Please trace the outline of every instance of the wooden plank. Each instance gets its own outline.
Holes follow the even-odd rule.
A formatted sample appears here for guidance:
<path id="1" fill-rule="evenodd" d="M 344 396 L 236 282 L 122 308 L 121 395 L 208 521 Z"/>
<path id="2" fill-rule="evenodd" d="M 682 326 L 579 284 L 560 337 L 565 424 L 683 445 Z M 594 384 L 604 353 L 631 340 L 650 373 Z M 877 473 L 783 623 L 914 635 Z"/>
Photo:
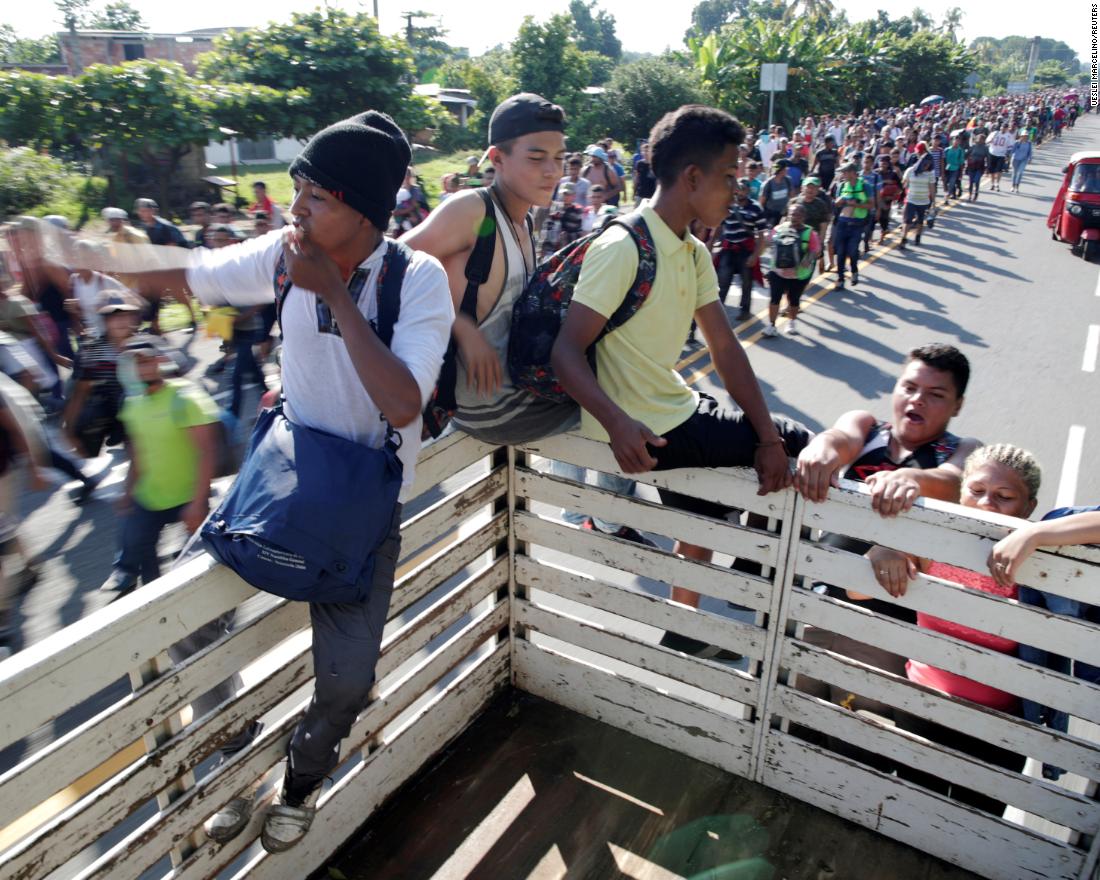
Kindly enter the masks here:
<path id="1" fill-rule="evenodd" d="M 887 757 L 945 780 L 966 780 L 966 787 L 1059 824 L 1091 834 L 1100 829 L 1100 803 L 1043 780 L 1004 770 L 901 729 L 887 726 L 831 703 L 818 699 L 780 685 L 774 708 L 790 720 L 876 754 Z"/>
<path id="2" fill-rule="evenodd" d="M 860 764 L 798 740 L 790 735 L 774 730 L 769 733 L 766 784 L 779 791 L 994 880 L 1075 880 L 1083 862 L 1083 852 L 931 793 L 905 781 L 870 770 Z"/>
<path id="3" fill-rule="evenodd" d="M 449 435 L 429 443 L 423 447 L 418 459 L 413 485 L 407 497 L 411 501 L 441 482 L 456 475 L 464 469 L 494 453 L 498 447 L 478 440 L 469 435 L 457 431 Z"/>
<path id="4" fill-rule="evenodd" d="M 756 494 L 758 485 L 755 474 L 750 468 L 691 468 L 648 472 L 640 474 L 622 474 L 607 443 L 587 439 L 576 433 L 558 435 L 520 446 L 524 452 L 630 478 L 640 483 L 666 489 L 774 518 L 787 504 L 782 492 L 760 497 Z"/>
<path id="5" fill-rule="evenodd" d="M 536 646 L 525 640 L 517 640 L 514 662 L 516 687 L 586 715 L 740 776 L 745 776 L 749 770 L 753 725 L 661 692 L 642 684 Z"/>
<path id="6" fill-rule="evenodd" d="M 788 495 L 789 510 L 784 512 L 779 567 L 775 574 L 776 589 L 766 616 L 766 646 L 759 672 L 761 683 L 761 696 L 758 704 L 757 717 L 760 721 L 756 726 L 752 749 L 750 778 L 759 784 L 763 780 L 766 739 L 772 715 L 770 705 L 775 697 L 775 690 L 780 671 L 780 661 L 790 601 L 792 596 L 795 560 L 801 535 L 805 501 L 799 494 Z"/>
<path id="7" fill-rule="evenodd" d="M 500 466 L 486 475 L 479 476 L 401 525 L 401 555 L 402 561 L 413 553 L 445 536 L 465 522 L 476 512 L 504 496 L 507 488 L 507 468 Z"/>
<path id="8" fill-rule="evenodd" d="M 303 603 L 284 602 L 198 653 L 139 691 L 114 704 L 12 769 L 0 779 L 0 827 L 6 826 L 32 805 L 38 804 L 74 780 L 86 774 L 143 736 L 148 729 L 210 689 L 212 682 L 220 682 L 242 669 L 270 648 L 309 625 L 308 606 Z"/>
<path id="9" fill-rule="evenodd" d="M 611 584 L 589 576 L 521 555 L 516 558 L 516 575 L 520 583 L 528 587 L 545 591 L 553 595 L 663 630 L 671 631 L 757 659 L 762 656 L 764 630 L 751 624 L 715 615 L 676 603 L 670 600 Z"/>
<path id="10" fill-rule="evenodd" d="M 1000 636 L 1100 666 L 1100 627 L 1087 621 L 1053 615 L 1049 612 L 937 578 L 921 575 L 911 582 L 905 596 L 896 598 L 888 595 L 875 579 L 871 564 L 865 557 L 823 545 L 801 542 L 799 549 L 796 573 L 820 582 L 833 584 L 914 610 L 931 614 Z"/>
<path id="11" fill-rule="evenodd" d="M 609 522 L 624 523 L 640 531 L 654 533 L 702 546 L 739 558 L 752 559 L 772 569 L 777 564 L 778 537 L 763 531 L 678 510 L 655 503 L 621 495 L 595 486 L 584 485 L 553 475 L 525 469 L 516 469 L 517 492 L 526 498 L 570 510 L 579 510 Z"/>
<path id="12" fill-rule="evenodd" d="M 824 504 L 807 504 L 803 525 L 925 556 L 934 548 L 936 560 L 976 571 L 986 571 L 987 558 L 994 544 L 1021 525 L 1021 520 L 921 498 L 910 512 L 897 517 L 883 518 L 871 509 L 868 489 L 864 488 L 845 491 L 833 490 Z M 1100 565 L 1073 558 L 1066 554 L 1041 551 L 1034 554 L 1020 569 L 1018 581 L 1044 590 L 1084 601 L 1095 601 L 1095 583 L 1100 574 Z"/>
<path id="13" fill-rule="evenodd" d="M 508 564 L 507 557 L 501 557 L 489 567 L 457 589 L 450 592 L 384 641 L 383 654 L 378 663 L 376 675 L 378 680 L 382 680 L 473 610 L 475 606 L 492 596 L 506 584 Z"/>
<path id="14" fill-rule="evenodd" d="M 404 729 L 323 796 L 309 834 L 293 850 L 277 855 L 260 854 L 249 864 L 249 880 L 301 880 L 321 868 L 354 831 L 394 793 L 475 719 L 507 681 L 507 644 L 503 643 L 471 673 L 452 683 L 422 712 L 414 725 Z M 186 880 L 177 874 L 174 880 Z"/>
<path id="15" fill-rule="evenodd" d="M 772 586 L 768 581 L 713 564 L 687 560 L 667 552 L 538 517 L 532 514 L 517 511 L 515 518 L 515 531 L 518 539 L 580 557 L 587 561 L 611 567 L 642 577 L 675 585 L 761 611 L 769 608 Z"/>
<path id="16" fill-rule="evenodd" d="M 125 677 L 129 671 L 254 594 L 254 589 L 206 554 L 12 656 L 0 666 L 0 748 L 7 747 L 119 679 Z"/>
<path id="17" fill-rule="evenodd" d="M 1100 686 L 1026 663 L 1013 655 L 1001 653 L 936 632 L 877 615 L 864 609 L 804 590 L 798 590 L 791 598 L 790 614 L 793 618 L 854 639 L 961 675 L 1045 705 L 1050 705 L 1095 723 L 1100 723 Z"/>
<path id="18" fill-rule="evenodd" d="M 80 880 L 135 880 L 161 857 L 172 841 L 185 837 L 200 826 L 206 817 L 223 805 L 247 784 L 258 778 L 285 756 L 286 742 L 307 703 L 303 703 L 262 732 L 256 743 L 219 771 L 214 771 L 138 831 L 116 845 L 80 875 Z M 427 663 L 381 699 L 373 702 L 362 714 L 341 746 L 341 763 L 359 750 L 380 731 L 414 703 L 445 674 L 453 669 L 488 638 L 492 637 L 507 620 L 507 605 L 502 603 L 450 640 L 434 660 L 441 661 Z M 254 820 L 248 835 L 252 840 L 260 831 L 260 822 Z M 237 839 L 228 849 L 250 841 Z M 472 669 L 480 668 L 485 662 L 480 660 Z M 174 880 L 187 876 L 176 872 Z M 207 849 L 209 845 L 199 848 L 199 854 Z"/>
<path id="19" fill-rule="evenodd" d="M 609 657 L 623 663 L 747 705 L 755 704 L 759 684 L 748 675 L 712 662 L 684 656 L 618 632 L 606 630 L 596 625 L 522 599 L 517 601 L 514 622 L 571 645 Z"/>
<path id="20" fill-rule="evenodd" d="M 396 617 L 507 538 L 508 532 L 508 512 L 501 512 L 475 533 L 464 540 L 443 550 L 429 558 L 404 575 L 398 578 L 390 605 L 390 617 Z"/>
<path id="21" fill-rule="evenodd" d="M 799 674 L 830 682 L 853 693 L 893 705 L 919 717 L 923 717 L 1006 749 L 1038 758 L 1088 778 L 1100 779 L 1100 746 L 960 699 L 951 697 L 851 659 L 796 640 L 785 640 L 781 665 Z"/>
<path id="22" fill-rule="evenodd" d="M 0 871 L 11 880 L 31 880 L 45 876 L 113 828 L 182 773 L 192 770 L 208 757 L 217 744 L 230 738 L 312 677 L 312 662 L 308 648 L 292 656 L 270 675 L 240 693 L 217 713 L 187 728 L 146 755 L 0 858 Z M 165 849 L 188 835 L 184 834 L 170 839 L 163 838 L 154 845 Z M 138 838 L 143 840 L 155 833 L 159 823 L 155 823 Z M 170 806 L 160 817 L 169 816 L 173 810 Z"/>

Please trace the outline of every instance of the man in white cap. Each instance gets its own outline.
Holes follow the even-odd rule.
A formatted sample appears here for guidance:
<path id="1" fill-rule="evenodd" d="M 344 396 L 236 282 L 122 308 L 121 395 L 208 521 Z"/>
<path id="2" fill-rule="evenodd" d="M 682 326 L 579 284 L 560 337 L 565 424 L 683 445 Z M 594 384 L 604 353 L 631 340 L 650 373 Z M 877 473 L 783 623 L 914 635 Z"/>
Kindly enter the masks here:
<path id="1" fill-rule="evenodd" d="M 146 234 L 129 224 L 129 216 L 125 210 L 117 207 L 105 207 L 102 212 L 102 218 L 108 222 L 108 235 L 119 243 L 150 244 L 149 239 Z"/>

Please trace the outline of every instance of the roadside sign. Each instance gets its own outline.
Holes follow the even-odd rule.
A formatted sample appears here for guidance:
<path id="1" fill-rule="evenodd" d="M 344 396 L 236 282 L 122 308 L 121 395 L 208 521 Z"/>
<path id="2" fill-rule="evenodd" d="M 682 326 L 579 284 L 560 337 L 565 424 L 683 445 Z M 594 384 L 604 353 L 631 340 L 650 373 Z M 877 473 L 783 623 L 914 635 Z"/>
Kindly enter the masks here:
<path id="1" fill-rule="evenodd" d="M 1027 93 L 1030 89 L 1029 83 L 1026 81 L 1009 81 L 1007 84 L 1007 92 L 1010 94 L 1022 94 Z"/>
<path id="2" fill-rule="evenodd" d="M 760 90 L 770 92 L 787 90 L 788 63 L 766 63 L 761 65 L 760 80 Z"/>
<path id="3" fill-rule="evenodd" d="M 971 73 L 966 77 L 964 81 L 966 85 L 969 89 L 973 89 L 977 86 L 979 79 L 979 75 L 976 73 Z"/>
<path id="4" fill-rule="evenodd" d="M 981 92 L 976 88 L 973 87 L 963 88 L 962 92 L 967 95 L 977 95 Z"/>

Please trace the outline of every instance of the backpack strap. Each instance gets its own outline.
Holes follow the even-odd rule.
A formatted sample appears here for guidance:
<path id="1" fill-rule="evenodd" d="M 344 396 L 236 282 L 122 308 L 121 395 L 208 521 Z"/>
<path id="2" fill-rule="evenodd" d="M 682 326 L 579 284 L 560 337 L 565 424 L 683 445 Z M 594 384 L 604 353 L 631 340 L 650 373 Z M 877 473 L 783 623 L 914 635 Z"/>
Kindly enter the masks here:
<path id="1" fill-rule="evenodd" d="M 380 268 L 376 286 L 377 294 L 377 316 L 372 325 L 380 339 L 387 348 L 391 347 L 394 330 L 400 315 L 401 295 L 404 277 L 412 258 L 412 250 L 402 243 L 388 238 L 387 250 Z"/>
<path id="2" fill-rule="evenodd" d="M 287 269 L 284 249 L 280 248 L 272 279 L 276 308 L 276 318 L 281 325 L 281 315 L 284 302 L 293 284 Z"/>
<path id="3" fill-rule="evenodd" d="M 601 333 L 599 339 L 620 327 L 641 308 L 652 289 L 656 274 L 656 248 L 651 232 L 640 212 L 633 212 L 627 216 L 610 221 L 603 230 L 615 224 L 626 228 L 637 246 L 639 261 L 636 275 L 622 302 L 611 315 Z"/>
<path id="4" fill-rule="evenodd" d="M 476 322 L 476 309 L 478 288 L 487 282 L 490 273 L 495 252 L 497 225 L 496 214 L 491 195 L 487 187 L 476 190 L 485 208 L 485 215 L 479 226 L 477 233 L 477 241 L 466 262 L 465 273 L 467 284 L 459 310 Z"/>

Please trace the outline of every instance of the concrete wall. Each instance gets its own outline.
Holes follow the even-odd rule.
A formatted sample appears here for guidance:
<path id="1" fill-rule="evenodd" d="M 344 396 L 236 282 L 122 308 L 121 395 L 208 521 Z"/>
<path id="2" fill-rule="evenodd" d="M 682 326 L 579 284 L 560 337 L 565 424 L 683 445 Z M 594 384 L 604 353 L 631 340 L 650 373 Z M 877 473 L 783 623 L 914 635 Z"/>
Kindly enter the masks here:
<path id="1" fill-rule="evenodd" d="M 275 162 L 289 163 L 297 156 L 301 149 L 301 144 L 298 140 L 286 138 L 274 140 L 274 159 L 242 160 L 239 141 L 237 148 L 237 161 L 239 165 L 260 164 Z M 206 163 L 219 166 L 229 166 L 231 162 L 229 141 L 221 143 L 211 141 L 205 148 L 205 159 Z"/>

